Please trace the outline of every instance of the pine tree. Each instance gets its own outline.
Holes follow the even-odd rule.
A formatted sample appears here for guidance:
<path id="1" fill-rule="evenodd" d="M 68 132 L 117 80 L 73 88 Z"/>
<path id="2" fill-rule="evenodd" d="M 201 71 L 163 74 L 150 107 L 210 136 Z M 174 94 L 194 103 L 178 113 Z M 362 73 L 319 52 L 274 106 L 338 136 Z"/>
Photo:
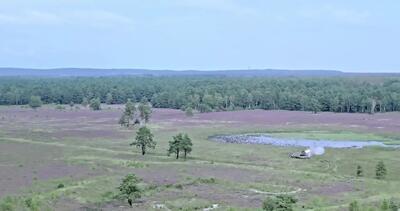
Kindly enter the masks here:
<path id="1" fill-rule="evenodd" d="M 182 141 L 180 146 L 181 150 L 183 150 L 184 154 L 184 158 L 186 161 L 187 155 L 187 154 L 191 153 L 193 144 L 192 143 L 191 139 L 189 138 L 188 134 L 184 134 L 182 138 Z"/>
<path id="2" fill-rule="evenodd" d="M 136 147 L 141 149 L 142 155 L 146 155 L 144 154 L 146 153 L 148 148 L 155 149 L 156 143 L 153 139 L 154 135 L 151 132 L 147 127 L 140 127 L 136 134 L 135 141 L 130 144 L 132 146 L 136 146 Z"/>
<path id="3" fill-rule="evenodd" d="M 182 140 L 183 140 L 183 136 L 182 133 L 180 133 L 172 138 L 174 139 L 169 142 L 168 157 L 170 154 L 174 154 L 176 155 L 176 159 L 179 159 L 180 152 Z"/>
<path id="4" fill-rule="evenodd" d="M 384 161 L 381 161 L 377 164 L 376 169 L 376 178 L 379 179 L 385 179 L 386 175 L 387 175 L 387 171 L 384 163 L 382 162 Z"/>
<path id="5" fill-rule="evenodd" d="M 125 107 L 124 111 L 121 116 L 119 122 L 120 125 L 123 126 L 129 127 L 130 125 L 130 123 L 134 118 L 136 112 L 136 108 L 135 106 L 129 98 L 126 104 L 125 103 Z"/>
<path id="6" fill-rule="evenodd" d="M 128 202 L 131 207 L 134 200 L 141 198 L 141 194 L 142 192 L 140 188 L 139 189 L 138 184 L 141 180 L 138 178 L 133 174 L 128 174 L 122 181 L 122 182 L 118 188 L 120 192 L 120 196 L 127 199 Z"/>

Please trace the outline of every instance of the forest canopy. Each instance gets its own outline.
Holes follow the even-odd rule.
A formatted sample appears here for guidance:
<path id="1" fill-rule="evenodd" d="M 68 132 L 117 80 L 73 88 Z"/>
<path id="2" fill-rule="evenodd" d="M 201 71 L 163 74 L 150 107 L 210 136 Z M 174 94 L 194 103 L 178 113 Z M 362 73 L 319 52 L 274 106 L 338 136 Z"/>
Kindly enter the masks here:
<path id="1" fill-rule="evenodd" d="M 128 99 L 137 102 L 147 99 L 155 108 L 195 109 L 202 112 L 251 109 L 274 109 L 291 110 L 345 112 L 383 112 L 400 110 L 400 78 L 392 77 L 353 77 L 311 78 L 281 78 L 251 77 L 247 78 L 193 76 L 189 77 L 88 77 L 34 78 L 0 77 L 0 105 L 23 105 L 28 104 L 32 96 L 39 96 L 44 104 L 54 103 L 58 104 L 81 103 L 85 99 L 92 99 L 99 98 L 102 103 L 115 104 L 126 103 Z"/>

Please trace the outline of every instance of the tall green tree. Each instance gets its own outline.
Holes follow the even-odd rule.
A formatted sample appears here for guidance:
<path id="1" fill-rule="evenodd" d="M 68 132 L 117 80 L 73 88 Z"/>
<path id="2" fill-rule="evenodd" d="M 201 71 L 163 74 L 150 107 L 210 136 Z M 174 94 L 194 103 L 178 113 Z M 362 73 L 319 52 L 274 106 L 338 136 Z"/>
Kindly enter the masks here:
<path id="1" fill-rule="evenodd" d="M 192 145 L 192 141 L 189 137 L 188 134 L 184 134 L 181 141 L 180 147 L 181 149 L 184 153 L 184 157 L 185 161 L 187 157 L 187 154 L 191 153 L 193 144 Z"/>
<path id="2" fill-rule="evenodd" d="M 176 155 L 176 159 L 180 159 L 179 158 L 181 147 L 181 143 L 183 139 L 183 135 L 184 134 L 180 133 L 172 138 L 174 139 L 169 142 L 168 155 L 169 157 L 171 154 L 175 154 Z"/>
<path id="3" fill-rule="evenodd" d="M 122 181 L 119 187 L 118 188 L 120 192 L 120 196 L 126 199 L 127 199 L 129 205 L 132 207 L 134 201 L 137 199 L 141 198 L 142 191 L 139 187 L 138 184 L 139 184 L 141 180 L 138 178 L 137 178 L 135 174 L 128 174 Z"/>
<path id="4" fill-rule="evenodd" d="M 146 100 L 142 100 L 139 104 L 138 108 L 140 117 L 146 124 L 149 120 L 152 112 L 151 107 L 148 101 Z"/>
<path id="5" fill-rule="evenodd" d="M 155 149 L 156 143 L 153 138 L 154 138 L 154 136 L 151 132 L 150 129 L 144 126 L 145 127 L 140 127 L 136 134 L 135 141 L 130 144 L 132 146 L 136 146 L 136 147 L 141 149 L 142 155 L 145 155 L 147 151 L 148 148 L 153 149 Z"/>
<path id="6" fill-rule="evenodd" d="M 38 108 L 42 106 L 42 101 L 40 96 L 31 96 L 29 103 L 29 106 L 34 109 Z"/>
<path id="7" fill-rule="evenodd" d="M 132 120 L 133 122 L 136 112 L 136 108 L 135 106 L 129 98 L 127 102 L 126 102 L 124 110 L 119 121 L 119 123 L 123 126 L 129 127 L 131 122 Z"/>

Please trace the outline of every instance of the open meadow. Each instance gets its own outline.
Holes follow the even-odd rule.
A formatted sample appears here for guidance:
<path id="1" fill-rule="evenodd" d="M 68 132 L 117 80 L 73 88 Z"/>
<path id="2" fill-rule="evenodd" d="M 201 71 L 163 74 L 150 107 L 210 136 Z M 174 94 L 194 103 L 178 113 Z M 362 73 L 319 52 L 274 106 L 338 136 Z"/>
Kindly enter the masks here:
<path id="1" fill-rule="evenodd" d="M 399 148 L 368 147 L 364 148 L 331 149 L 327 147 L 325 154 L 305 160 L 289 158 L 289 154 L 303 149 L 295 147 L 282 147 L 267 145 L 231 144 L 210 141 L 209 137 L 222 134 L 267 133 L 280 137 L 338 140 L 379 141 L 389 144 L 400 144 L 400 113 L 355 114 L 337 113 L 317 113 L 294 111 L 268 111 L 260 110 L 202 113 L 189 117 L 183 111 L 170 109 L 154 109 L 148 126 L 154 134 L 157 147 L 142 157 L 139 149 L 129 145 L 134 139 L 137 128 L 127 128 L 119 126 L 118 121 L 123 109 L 122 105 L 104 105 L 101 111 L 92 111 L 83 107 L 58 109 L 54 106 L 47 105 L 35 110 L 16 106 L 0 106 L 0 209 L 28 210 L 27 204 L 40 210 L 204 210 L 260 210 L 265 197 L 281 194 L 294 195 L 298 200 L 295 210 L 347 210 L 350 202 L 357 200 L 361 205 L 377 206 L 385 199 L 400 199 L 400 165 Z M 131 209 L 125 201 L 116 198 L 121 178 L 132 172 L 142 179 L 140 186 L 144 191 L 142 197 Z M 187 133 L 193 140 L 193 150 L 186 161 L 167 155 L 168 142 L 179 132 Z M 375 167 L 378 161 L 384 161 L 387 169 L 387 177 L 383 180 L 375 180 Z M 363 177 L 356 177 L 356 165 L 361 165 L 365 171 Z"/>

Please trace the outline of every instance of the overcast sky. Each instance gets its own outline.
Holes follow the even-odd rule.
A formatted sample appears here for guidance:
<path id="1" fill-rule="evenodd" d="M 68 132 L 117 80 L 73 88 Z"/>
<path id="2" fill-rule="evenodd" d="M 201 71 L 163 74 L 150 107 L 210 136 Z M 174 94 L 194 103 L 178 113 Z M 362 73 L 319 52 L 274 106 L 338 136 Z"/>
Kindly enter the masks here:
<path id="1" fill-rule="evenodd" d="M 226 0 L 30 0 L 0 0 L 0 66 L 43 68 L 66 67 L 119 68 L 181 69 L 236 69 L 259 68 L 303 69 L 330 69 L 359 72 L 400 72 L 400 1 L 396 0 Z"/>

